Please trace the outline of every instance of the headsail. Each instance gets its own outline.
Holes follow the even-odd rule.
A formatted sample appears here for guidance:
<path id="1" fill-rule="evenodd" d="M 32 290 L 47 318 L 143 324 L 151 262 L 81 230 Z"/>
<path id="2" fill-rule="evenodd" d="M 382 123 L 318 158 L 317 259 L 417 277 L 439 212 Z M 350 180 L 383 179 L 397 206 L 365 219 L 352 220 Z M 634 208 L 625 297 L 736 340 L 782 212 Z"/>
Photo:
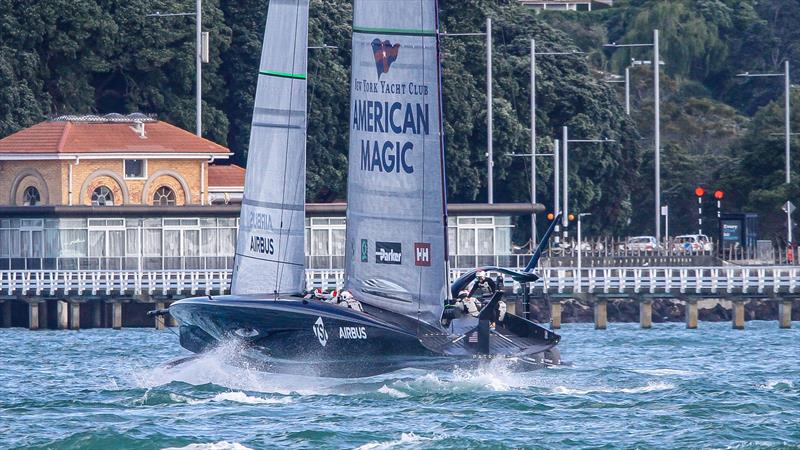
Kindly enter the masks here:
<path id="1" fill-rule="evenodd" d="M 265 293 L 296 293 L 302 291 L 304 283 L 304 233 L 306 114 L 306 93 L 308 0 L 270 0 L 258 77 L 247 163 L 247 171 L 231 290 L 232 294 Z"/>
<path id="2" fill-rule="evenodd" d="M 410 316 L 438 326 L 447 293 L 445 203 L 440 86 L 437 0 L 354 0 L 347 224 L 346 285 L 360 301 Z"/>

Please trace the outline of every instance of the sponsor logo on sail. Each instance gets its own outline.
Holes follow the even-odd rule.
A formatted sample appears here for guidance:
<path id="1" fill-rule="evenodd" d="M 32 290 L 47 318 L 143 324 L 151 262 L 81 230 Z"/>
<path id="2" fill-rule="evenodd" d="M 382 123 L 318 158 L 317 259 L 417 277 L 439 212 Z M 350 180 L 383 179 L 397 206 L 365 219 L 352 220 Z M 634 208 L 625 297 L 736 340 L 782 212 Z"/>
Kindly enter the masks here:
<path id="1" fill-rule="evenodd" d="M 382 74 L 388 73 L 391 66 L 395 61 L 397 59 L 400 46 L 400 44 L 392 44 L 387 40 L 382 41 L 377 38 L 373 40 L 371 44 L 375 60 L 378 77 L 379 79 Z"/>
<path id="2" fill-rule="evenodd" d="M 250 242 L 250 251 L 263 254 L 274 255 L 274 239 L 253 235 Z"/>
<path id="3" fill-rule="evenodd" d="M 368 262 L 368 240 L 366 239 L 361 239 L 361 246 L 360 261 L 363 262 Z"/>
<path id="4" fill-rule="evenodd" d="M 325 347 L 328 339 L 328 335 L 326 329 L 325 331 L 324 323 L 321 317 L 318 318 L 313 327 L 313 331 L 319 342 L 323 347 Z"/>
<path id="5" fill-rule="evenodd" d="M 339 327 L 339 339 L 367 339 L 367 335 L 365 327 Z"/>
<path id="6" fill-rule="evenodd" d="M 402 262 L 402 247 L 400 243 L 388 242 L 376 242 L 375 262 L 379 264 L 389 264 L 400 265 Z"/>
<path id="7" fill-rule="evenodd" d="M 414 243 L 414 247 L 415 263 L 416 266 L 431 266 L 431 243 Z"/>

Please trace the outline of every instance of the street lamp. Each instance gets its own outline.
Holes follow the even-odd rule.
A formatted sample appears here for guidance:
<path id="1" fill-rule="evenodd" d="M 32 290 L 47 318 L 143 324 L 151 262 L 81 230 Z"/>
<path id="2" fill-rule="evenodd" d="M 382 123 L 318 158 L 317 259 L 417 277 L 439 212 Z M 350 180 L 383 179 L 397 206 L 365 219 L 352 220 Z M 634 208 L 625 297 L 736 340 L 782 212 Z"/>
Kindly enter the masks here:
<path id="1" fill-rule="evenodd" d="M 487 160 L 487 199 L 489 204 L 493 204 L 493 110 L 492 71 L 492 18 L 486 17 L 486 32 L 482 33 L 478 32 L 464 33 L 440 33 L 440 37 L 477 36 L 486 36 L 486 47 L 487 95 L 486 99 L 487 103 L 487 150 L 486 154 Z"/>
<path id="2" fill-rule="evenodd" d="M 580 271 L 582 264 L 582 249 L 581 245 L 582 241 L 581 226 L 581 221 L 582 217 L 591 215 L 591 213 L 579 213 L 577 216 L 577 250 L 578 248 L 577 265 L 578 271 Z"/>
<path id="3" fill-rule="evenodd" d="M 785 111 L 784 117 L 785 123 L 785 184 L 791 183 L 791 171 L 790 142 L 791 138 L 790 113 L 790 91 L 792 87 L 790 80 L 790 64 L 787 59 L 784 63 L 784 73 L 768 73 L 752 74 L 748 72 L 736 75 L 739 77 L 784 77 Z M 790 244 L 793 241 L 791 217 L 787 213 L 787 240 Z"/>
<path id="4" fill-rule="evenodd" d="M 614 140 L 605 138 L 603 139 L 569 139 L 568 130 L 568 126 L 562 126 L 562 139 L 563 177 L 563 186 L 562 225 L 564 228 L 563 235 L 565 239 L 568 233 L 567 229 L 569 217 L 568 208 L 568 201 L 569 197 L 568 190 L 568 149 L 569 143 L 608 143 L 617 142 Z"/>
<path id="5" fill-rule="evenodd" d="M 619 44 L 613 43 L 604 45 L 604 47 L 616 48 L 629 47 L 653 47 L 654 55 L 653 60 L 659 63 L 653 65 L 654 69 L 654 95 L 655 99 L 654 118 L 654 149 L 655 171 L 655 222 L 656 238 L 660 243 L 661 237 L 661 222 L 660 218 L 661 210 L 660 163 L 660 69 L 661 61 L 659 55 L 659 29 L 653 29 L 653 43 L 649 44 L 645 43 L 641 44 Z"/>
<path id="6" fill-rule="evenodd" d="M 558 140 L 556 140 L 554 151 L 550 153 L 513 154 L 515 153 L 508 154 L 508 156 L 515 157 L 531 157 L 531 164 L 535 164 L 536 158 L 538 156 L 543 156 L 554 157 L 553 185 L 554 187 L 554 200 L 553 211 L 557 211 L 558 207 L 559 171 L 557 153 L 559 145 Z M 536 247 L 537 243 L 536 225 L 535 221 L 536 217 L 534 212 L 531 215 L 532 224 L 531 251 Z M 531 169 L 532 177 L 532 203 L 536 204 L 535 188 L 536 190 L 535 177 L 536 171 L 534 167 Z"/>
<path id="7" fill-rule="evenodd" d="M 195 57 L 196 67 L 196 135 L 202 138 L 202 63 L 207 62 L 208 33 L 202 33 L 202 0 L 196 0 L 196 9 L 194 13 L 163 13 L 157 12 L 153 14 L 147 14 L 146 17 L 163 17 L 186 16 L 195 16 L 196 26 L 196 53 Z M 206 44 L 205 52 L 203 46 L 204 39 Z"/>
<path id="8" fill-rule="evenodd" d="M 536 166 L 537 146 L 536 141 L 537 137 L 536 130 L 536 55 L 549 56 L 558 56 L 583 54 L 584 52 L 577 51 L 565 52 L 536 52 L 536 46 L 535 39 L 531 39 L 531 66 L 530 70 L 531 74 L 531 151 L 530 155 L 532 159 L 531 168 L 531 197 L 534 204 L 537 202 L 536 188 Z M 531 224 L 532 244 L 536 245 L 538 235 L 537 230 L 535 213 L 531 217 L 532 222 Z M 554 213 L 558 209 L 554 208 Z"/>

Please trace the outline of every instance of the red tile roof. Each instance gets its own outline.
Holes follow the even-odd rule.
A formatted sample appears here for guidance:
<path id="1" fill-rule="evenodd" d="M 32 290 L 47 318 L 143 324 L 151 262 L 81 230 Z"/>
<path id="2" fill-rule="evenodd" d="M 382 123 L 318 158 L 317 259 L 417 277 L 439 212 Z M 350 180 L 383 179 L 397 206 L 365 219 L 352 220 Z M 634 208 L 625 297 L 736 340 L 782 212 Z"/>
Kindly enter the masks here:
<path id="1" fill-rule="evenodd" d="M 144 123 L 145 138 L 140 137 L 133 127 L 134 123 L 119 123 L 52 121 L 45 121 L 6 137 L 0 140 L 0 154 L 7 153 L 51 154 L 56 153 L 159 153 L 169 152 L 190 153 L 230 153 L 227 148 L 168 123 L 160 121 Z"/>
<path id="2" fill-rule="evenodd" d="M 232 164 L 228 165 L 208 165 L 208 183 L 209 187 L 244 187 L 245 179 L 245 169 L 237 165 Z"/>

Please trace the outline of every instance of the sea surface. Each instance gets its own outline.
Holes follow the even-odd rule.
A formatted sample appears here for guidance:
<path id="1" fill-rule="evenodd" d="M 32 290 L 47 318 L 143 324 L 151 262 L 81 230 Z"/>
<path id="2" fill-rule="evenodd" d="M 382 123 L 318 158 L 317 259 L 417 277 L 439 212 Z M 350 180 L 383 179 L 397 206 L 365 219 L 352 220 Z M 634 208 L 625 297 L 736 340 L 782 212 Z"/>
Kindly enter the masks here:
<path id="1" fill-rule="evenodd" d="M 639 330 L 636 324 L 611 324 L 607 331 L 595 331 L 590 324 L 566 324 L 562 329 L 561 355 L 573 366 L 518 374 L 496 364 L 472 371 L 436 371 L 404 370 L 370 378 L 342 380 L 267 374 L 230 366 L 230 347 L 169 370 L 161 363 L 189 354 L 180 348 L 174 332 L 147 329 L 63 331 L 0 330 L 0 448 L 63 449 L 193 449 L 330 448 L 338 449 L 453 448 L 800 448 L 800 323 L 790 330 L 779 330 L 776 322 L 748 322 L 745 331 L 732 330 L 729 323 L 701 323 L 699 330 L 686 330 L 682 324 L 658 324 L 651 330 Z"/>

